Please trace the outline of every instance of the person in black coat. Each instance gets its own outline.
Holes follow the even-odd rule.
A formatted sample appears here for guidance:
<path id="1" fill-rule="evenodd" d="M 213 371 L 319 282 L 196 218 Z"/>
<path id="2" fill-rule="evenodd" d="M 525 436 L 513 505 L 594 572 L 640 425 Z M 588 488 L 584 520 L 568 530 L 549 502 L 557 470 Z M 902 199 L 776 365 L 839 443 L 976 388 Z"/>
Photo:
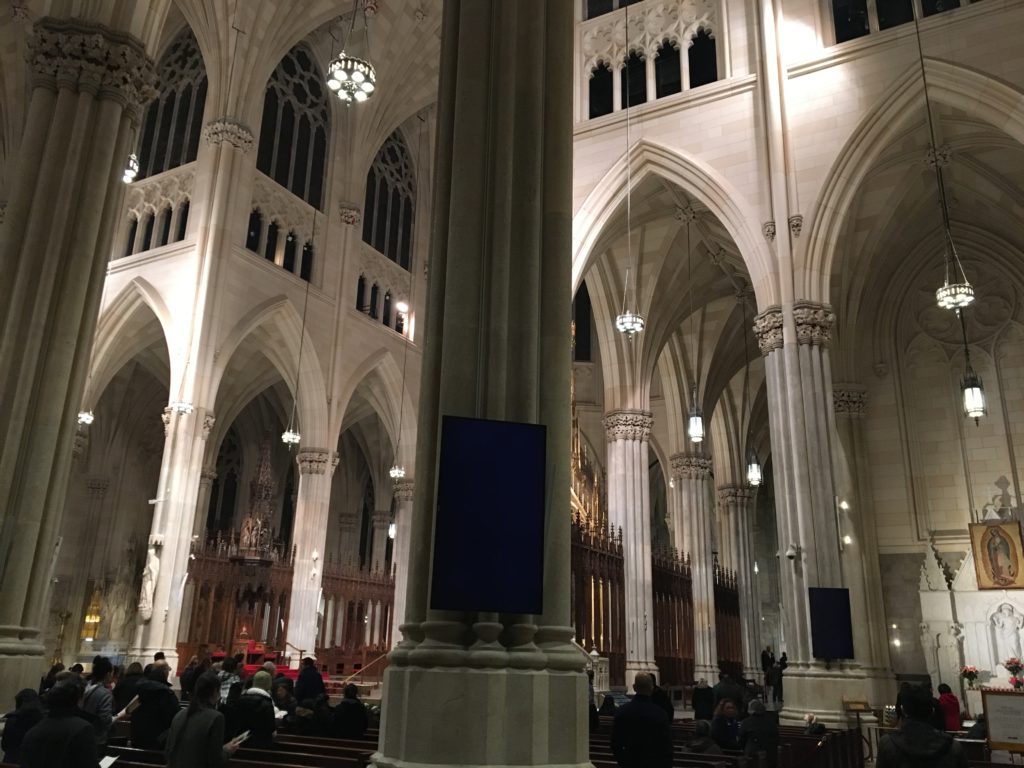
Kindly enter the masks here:
<path id="1" fill-rule="evenodd" d="M 233 738 L 249 730 L 250 734 L 246 743 L 247 747 L 267 749 L 273 746 L 277 722 L 275 707 L 270 693 L 271 677 L 266 671 L 261 670 L 254 675 L 251 687 L 242 694 L 228 706 L 226 716 L 228 737 Z"/>
<path id="2" fill-rule="evenodd" d="M 57 675 L 65 670 L 65 666 L 61 663 L 56 663 L 51 667 L 46 676 L 41 679 L 38 692 L 41 697 L 57 684 Z"/>
<path id="3" fill-rule="evenodd" d="M 711 736 L 711 724 L 706 720 L 700 719 L 695 721 L 694 726 L 694 737 L 685 747 L 685 751 L 697 754 L 722 755 L 722 750 L 713 739 Z"/>
<path id="4" fill-rule="evenodd" d="M 359 700 L 357 687 L 353 684 L 349 684 L 344 687 L 343 699 L 334 709 L 334 736 L 338 738 L 349 738 L 358 739 L 364 736 L 368 727 L 368 715 L 365 705 Z"/>
<path id="5" fill-rule="evenodd" d="M 3 752 L 3 762 L 15 765 L 19 763 L 22 743 L 27 732 L 41 721 L 45 715 L 39 695 L 34 689 L 26 688 L 19 692 L 15 697 L 15 710 L 5 716 L 5 722 L 0 746 Z"/>
<path id="6" fill-rule="evenodd" d="M 767 715 L 764 703 L 758 699 L 754 699 L 748 705 L 749 716 L 741 722 L 738 731 L 738 738 L 739 746 L 750 760 L 752 765 L 757 765 L 760 756 L 760 765 L 766 768 L 774 768 L 777 764 L 779 740 L 778 724 Z"/>
<path id="7" fill-rule="evenodd" d="M 113 707 L 115 715 L 124 710 L 136 694 L 138 685 L 144 680 L 142 665 L 138 662 L 133 662 L 126 669 L 113 688 Z"/>
<path id="8" fill-rule="evenodd" d="M 739 749 L 739 733 L 738 708 L 731 698 L 723 698 L 716 707 L 714 718 L 711 723 L 711 735 L 715 742 L 724 750 L 734 750 Z"/>
<path id="9" fill-rule="evenodd" d="M 315 661 L 308 657 L 303 659 L 302 666 L 296 682 L 294 694 L 297 701 L 302 702 L 308 699 L 315 700 L 322 695 L 326 695 L 326 690 L 322 676 L 315 666 Z"/>
<path id="10" fill-rule="evenodd" d="M 46 702 L 50 712 L 25 735 L 21 743 L 20 756 L 20 768 L 98 768 L 96 733 L 92 723 L 80 716 L 79 705 L 84 692 L 81 683 L 69 681 L 55 686 L 47 693 Z"/>
<path id="11" fill-rule="evenodd" d="M 611 740 L 612 749 L 620 768 L 671 768 L 673 761 L 673 750 L 670 720 L 665 710 L 653 701 L 654 683 L 651 674 L 639 673 L 635 676 L 634 689 L 636 694 L 632 700 L 618 709 L 615 715 Z"/>
<path id="12" fill-rule="evenodd" d="M 150 667 L 145 679 L 138 684 L 136 692 L 139 697 L 139 705 L 131 717 L 130 741 L 132 747 L 144 749 L 163 749 L 170 726 L 179 709 L 179 703 L 168 682 L 169 668 L 166 664 L 155 664 Z"/>
<path id="13" fill-rule="evenodd" d="M 714 691 L 708 684 L 706 679 L 701 678 L 693 690 L 692 695 L 692 704 L 695 720 L 710 721 L 713 716 L 715 704 L 714 695 Z"/>
<path id="14" fill-rule="evenodd" d="M 665 710 L 669 718 L 670 724 L 674 717 L 674 706 L 671 701 L 671 699 L 666 691 L 658 686 L 655 675 L 650 673 L 651 678 L 654 685 L 654 690 L 651 697 L 653 702 Z"/>
<path id="15" fill-rule="evenodd" d="M 922 765 L 931 768 L 967 768 L 968 761 L 960 744 L 948 734 L 934 728 L 931 724 L 933 714 L 932 697 L 929 690 L 920 686 L 914 686 L 903 692 L 903 710 L 906 717 L 897 730 L 882 737 L 879 742 L 876 760 L 876 768 L 917 768 Z"/>

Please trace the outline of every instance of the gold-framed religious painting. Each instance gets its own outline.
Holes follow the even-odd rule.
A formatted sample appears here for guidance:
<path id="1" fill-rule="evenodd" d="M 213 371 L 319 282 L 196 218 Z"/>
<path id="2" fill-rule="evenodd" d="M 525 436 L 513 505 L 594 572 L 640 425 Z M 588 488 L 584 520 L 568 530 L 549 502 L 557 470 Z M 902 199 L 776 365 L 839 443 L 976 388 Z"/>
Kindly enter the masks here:
<path id="1" fill-rule="evenodd" d="M 1018 521 L 977 523 L 970 524 L 970 535 L 979 589 L 1024 589 L 1024 543 L 1021 525 Z"/>

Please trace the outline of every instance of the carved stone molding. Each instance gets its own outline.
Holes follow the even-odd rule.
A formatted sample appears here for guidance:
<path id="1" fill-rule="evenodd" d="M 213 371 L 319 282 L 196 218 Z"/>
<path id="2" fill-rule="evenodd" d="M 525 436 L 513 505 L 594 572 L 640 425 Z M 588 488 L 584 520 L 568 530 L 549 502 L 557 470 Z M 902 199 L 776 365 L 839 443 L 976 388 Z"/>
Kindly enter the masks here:
<path id="1" fill-rule="evenodd" d="M 728 485 L 717 488 L 718 499 L 721 504 L 727 506 L 741 506 L 745 505 L 754 498 L 754 490 L 748 486 Z"/>
<path id="2" fill-rule="evenodd" d="M 207 440 L 212 429 L 216 422 L 216 418 L 212 413 L 208 413 L 203 416 L 202 431 L 202 439 Z"/>
<path id="3" fill-rule="evenodd" d="M 210 121 L 203 127 L 202 136 L 207 145 L 215 146 L 227 142 L 244 154 L 250 152 L 255 146 L 255 139 L 251 130 L 244 125 L 229 118 L 224 117 Z"/>
<path id="4" fill-rule="evenodd" d="M 827 305 L 811 302 L 796 302 L 794 306 L 794 316 L 796 324 L 797 339 L 799 344 L 806 344 L 828 346 L 831 340 L 831 329 L 835 320 L 835 315 L 831 308 Z"/>
<path id="5" fill-rule="evenodd" d="M 654 418 L 650 412 L 638 410 L 615 410 L 605 415 L 603 422 L 608 442 L 619 440 L 633 440 L 648 441 Z"/>
<path id="6" fill-rule="evenodd" d="M 311 449 L 298 452 L 296 459 L 301 474 L 313 474 L 322 475 L 327 473 L 329 465 L 332 474 L 338 462 L 337 456 L 332 459 L 330 451 L 322 449 Z"/>
<path id="7" fill-rule="evenodd" d="M 672 478 L 699 479 L 711 478 L 713 466 L 711 457 L 701 454 L 678 453 L 669 457 L 671 474 Z"/>
<path id="8" fill-rule="evenodd" d="M 944 144 L 939 146 L 937 150 L 930 146 L 926 152 L 926 158 L 925 163 L 927 167 L 933 168 L 937 165 L 941 168 L 947 167 L 950 163 L 952 150 L 949 144 Z"/>
<path id="9" fill-rule="evenodd" d="M 788 222 L 791 234 L 793 238 L 799 238 L 802 231 L 803 221 L 803 214 L 797 214 L 789 217 Z"/>
<path id="10" fill-rule="evenodd" d="M 190 163 L 150 178 L 134 182 L 127 187 L 126 202 L 126 212 L 140 221 L 147 213 L 156 216 L 166 208 L 177 209 L 183 202 L 191 199 L 194 185 L 194 163 Z"/>
<path id="11" fill-rule="evenodd" d="M 775 221 L 770 220 L 763 223 L 762 230 L 765 237 L 769 242 L 773 242 L 775 239 L 777 234 Z"/>
<path id="12" fill-rule="evenodd" d="M 582 47 L 585 71 L 590 72 L 600 63 L 604 62 L 615 68 L 621 66 L 631 51 L 643 57 L 656 56 L 666 38 L 675 48 L 688 48 L 698 31 L 702 29 L 713 35 L 717 30 L 717 3 L 712 0 L 677 0 L 671 2 L 647 1 L 629 7 L 627 30 L 625 13 L 611 12 L 582 23 Z"/>
<path id="13" fill-rule="evenodd" d="M 362 218 L 362 211 L 360 207 L 353 203 L 347 202 L 341 202 L 339 205 L 339 216 L 342 223 L 351 226 L 360 226 Z"/>
<path id="14" fill-rule="evenodd" d="M 412 500 L 414 492 L 414 480 L 410 478 L 405 478 L 394 481 L 393 490 L 394 499 L 398 502 L 407 502 Z"/>
<path id="15" fill-rule="evenodd" d="M 201 471 L 200 476 L 201 483 L 204 482 L 210 484 L 218 478 L 218 474 L 215 469 L 205 469 Z"/>
<path id="16" fill-rule="evenodd" d="M 109 486 L 109 479 L 105 477 L 89 477 L 86 481 L 86 485 L 89 495 L 95 498 L 102 498 L 105 494 Z"/>
<path id="17" fill-rule="evenodd" d="M 367 292 L 373 284 L 378 286 L 381 297 L 390 292 L 392 299 L 392 306 L 401 301 L 408 303 L 410 298 L 408 294 L 411 281 L 410 273 L 397 264 L 375 250 L 372 246 L 362 242 L 358 260 L 360 275 L 366 280 Z"/>
<path id="18" fill-rule="evenodd" d="M 129 35 L 95 24 L 76 19 L 58 19 L 46 17 L 36 23 L 34 34 L 29 43 L 28 60 L 32 69 L 34 86 L 54 89 L 67 88 L 119 102 L 136 119 L 143 105 L 156 96 L 154 63 L 146 54 L 143 44 Z"/>
<path id="19" fill-rule="evenodd" d="M 313 222 L 316 212 L 314 208 L 259 171 L 254 175 L 251 208 L 259 210 L 265 227 L 272 223 L 278 224 L 279 238 L 290 232 L 295 234 L 300 243 L 310 242 L 313 237 Z"/>
<path id="20" fill-rule="evenodd" d="M 783 345 L 783 319 L 780 307 L 770 307 L 754 318 L 754 332 L 757 337 L 761 355 L 766 356 L 776 349 L 781 349 Z"/>
<path id="21" fill-rule="evenodd" d="M 833 404 L 836 414 L 854 418 L 862 417 L 866 410 L 866 392 L 861 389 L 852 387 L 833 388 Z"/>

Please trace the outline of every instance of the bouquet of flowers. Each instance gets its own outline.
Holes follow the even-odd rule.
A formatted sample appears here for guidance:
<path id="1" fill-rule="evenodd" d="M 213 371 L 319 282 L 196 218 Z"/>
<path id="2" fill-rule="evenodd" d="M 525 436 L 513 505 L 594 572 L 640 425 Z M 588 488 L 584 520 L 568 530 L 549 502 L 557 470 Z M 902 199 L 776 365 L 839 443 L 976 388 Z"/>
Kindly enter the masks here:
<path id="1" fill-rule="evenodd" d="M 1021 690 L 1024 686 L 1024 677 L 1018 676 L 1012 676 L 1009 680 L 1010 685 L 1016 690 Z"/>
<path id="2" fill-rule="evenodd" d="M 973 686 L 978 677 L 978 671 L 976 667 L 972 666 L 965 666 L 961 668 L 960 673 L 961 677 L 968 682 L 969 686 L 973 688 Z"/>
<path id="3" fill-rule="evenodd" d="M 1024 663 L 1018 657 L 1011 657 L 1003 662 L 1003 665 L 1011 675 L 1015 677 L 1019 676 L 1022 671 L 1024 671 Z"/>

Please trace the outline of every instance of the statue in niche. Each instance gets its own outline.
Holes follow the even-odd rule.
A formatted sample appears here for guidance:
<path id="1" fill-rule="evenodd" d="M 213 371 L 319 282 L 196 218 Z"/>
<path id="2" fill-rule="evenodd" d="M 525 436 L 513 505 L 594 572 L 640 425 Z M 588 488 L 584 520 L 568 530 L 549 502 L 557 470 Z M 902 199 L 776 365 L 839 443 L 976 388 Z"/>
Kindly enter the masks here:
<path id="1" fill-rule="evenodd" d="M 148 547 L 146 564 L 142 576 L 142 584 L 138 609 L 139 615 L 143 622 L 148 621 L 152 618 L 154 604 L 153 601 L 156 582 L 160 568 L 160 562 L 156 552 L 156 547 L 152 544 Z"/>
<path id="2" fill-rule="evenodd" d="M 997 657 L 996 662 L 1000 664 L 1010 658 L 1020 658 L 1022 654 L 1020 634 L 1024 626 L 1024 616 L 1008 603 L 1003 603 L 991 619 L 994 629 L 996 643 Z"/>

